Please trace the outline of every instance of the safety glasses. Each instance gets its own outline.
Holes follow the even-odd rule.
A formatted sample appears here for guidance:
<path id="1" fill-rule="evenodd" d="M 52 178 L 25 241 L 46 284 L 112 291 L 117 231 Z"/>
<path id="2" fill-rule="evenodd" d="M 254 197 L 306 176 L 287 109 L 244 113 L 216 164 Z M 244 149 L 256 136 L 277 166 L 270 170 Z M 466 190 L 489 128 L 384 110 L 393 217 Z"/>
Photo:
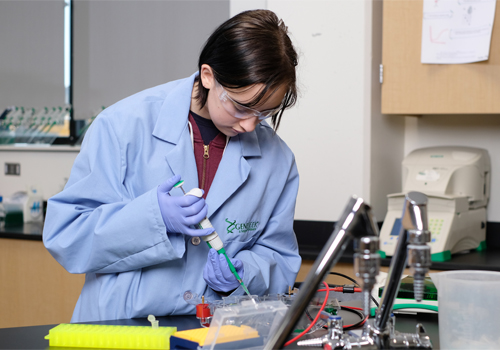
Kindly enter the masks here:
<path id="1" fill-rule="evenodd" d="M 246 119 L 251 118 L 256 116 L 259 120 L 263 120 L 271 117 L 276 114 L 281 110 L 282 106 L 273 109 L 262 111 L 258 111 L 254 109 L 244 106 L 239 103 L 231 98 L 228 93 L 219 82 L 215 79 L 216 89 L 218 95 L 222 105 L 227 112 L 233 116 L 240 119 Z"/>

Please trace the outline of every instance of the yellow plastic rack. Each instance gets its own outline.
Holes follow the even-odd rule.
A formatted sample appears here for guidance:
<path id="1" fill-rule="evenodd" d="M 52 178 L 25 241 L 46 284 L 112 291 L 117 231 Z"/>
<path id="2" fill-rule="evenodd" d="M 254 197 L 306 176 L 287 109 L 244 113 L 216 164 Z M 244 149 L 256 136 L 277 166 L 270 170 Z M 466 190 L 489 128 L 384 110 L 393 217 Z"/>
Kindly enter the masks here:
<path id="1" fill-rule="evenodd" d="M 149 326 L 127 326 L 105 325 L 69 324 L 61 324 L 49 330 L 49 334 L 44 338 L 49 340 L 49 346 L 68 347 L 101 348 L 120 349 L 170 349 L 170 336 L 177 331 L 177 327 L 163 327 L 153 328 Z"/>

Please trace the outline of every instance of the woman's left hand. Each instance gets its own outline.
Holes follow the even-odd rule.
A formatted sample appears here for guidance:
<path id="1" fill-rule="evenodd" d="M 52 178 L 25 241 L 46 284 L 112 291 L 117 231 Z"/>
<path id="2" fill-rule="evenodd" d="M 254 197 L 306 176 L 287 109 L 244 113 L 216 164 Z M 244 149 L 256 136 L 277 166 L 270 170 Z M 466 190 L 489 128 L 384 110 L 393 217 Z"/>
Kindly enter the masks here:
<path id="1" fill-rule="evenodd" d="M 209 252 L 206 265 L 204 266 L 203 276 L 207 284 L 215 291 L 228 292 L 238 288 L 240 284 L 230 269 L 225 257 L 223 254 L 218 254 L 216 250 L 212 248 Z M 240 277 L 243 278 L 244 271 L 243 264 L 240 259 L 230 259 Z"/>

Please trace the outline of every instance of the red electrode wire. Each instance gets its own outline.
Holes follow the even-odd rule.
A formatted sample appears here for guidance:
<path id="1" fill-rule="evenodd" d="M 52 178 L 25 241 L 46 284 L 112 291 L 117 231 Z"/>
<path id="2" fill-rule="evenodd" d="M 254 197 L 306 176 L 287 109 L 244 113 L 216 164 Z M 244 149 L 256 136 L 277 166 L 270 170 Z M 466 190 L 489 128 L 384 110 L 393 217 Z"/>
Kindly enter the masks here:
<path id="1" fill-rule="evenodd" d="M 329 291 L 340 292 L 344 292 L 344 287 L 332 287 L 334 288 L 329 288 Z M 355 287 L 354 290 L 354 292 L 358 293 L 362 292 L 361 288 Z M 319 289 L 318 292 L 324 292 L 327 290 L 325 289 Z"/>
<path id="2" fill-rule="evenodd" d="M 284 346 L 288 346 L 294 342 L 299 339 L 311 329 L 316 323 L 325 307 L 327 303 L 329 296 L 329 287 L 327 283 L 323 281 L 324 286 L 325 284 L 326 289 L 326 293 L 324 301 L 321 307 L 312 323 L 302 332 L 297 336 L 291 340 L 287 342 Z"/>

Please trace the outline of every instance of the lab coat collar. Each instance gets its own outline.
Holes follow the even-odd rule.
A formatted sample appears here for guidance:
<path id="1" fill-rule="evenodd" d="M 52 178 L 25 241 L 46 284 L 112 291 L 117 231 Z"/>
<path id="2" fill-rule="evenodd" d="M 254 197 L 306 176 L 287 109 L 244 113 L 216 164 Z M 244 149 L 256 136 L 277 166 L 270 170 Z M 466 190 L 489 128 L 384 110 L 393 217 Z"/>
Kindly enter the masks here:
<path id="1" fill-rule="evenodd" d="M 187 128 L 188 117 L 191 101 L 191 94 L 195 78 L 199 74 L 197 72 L 187 78 L 179 81 L 177 86 L 174 87 L 167 95 L 161 109 L 153 131 L 153 136 L 173 144 L 177 144 L 179 141 L 184 129 Z"/>
<path id="2" fill-rule="evenodd" d="M 238 138 L 241 146 L 241 152 L 244 157 L 248 157 L 261 156 L 261 152 L 257 134 L 255 130 L 254 131 L 247 133 L 240 134 L 234 139 Z"/>

